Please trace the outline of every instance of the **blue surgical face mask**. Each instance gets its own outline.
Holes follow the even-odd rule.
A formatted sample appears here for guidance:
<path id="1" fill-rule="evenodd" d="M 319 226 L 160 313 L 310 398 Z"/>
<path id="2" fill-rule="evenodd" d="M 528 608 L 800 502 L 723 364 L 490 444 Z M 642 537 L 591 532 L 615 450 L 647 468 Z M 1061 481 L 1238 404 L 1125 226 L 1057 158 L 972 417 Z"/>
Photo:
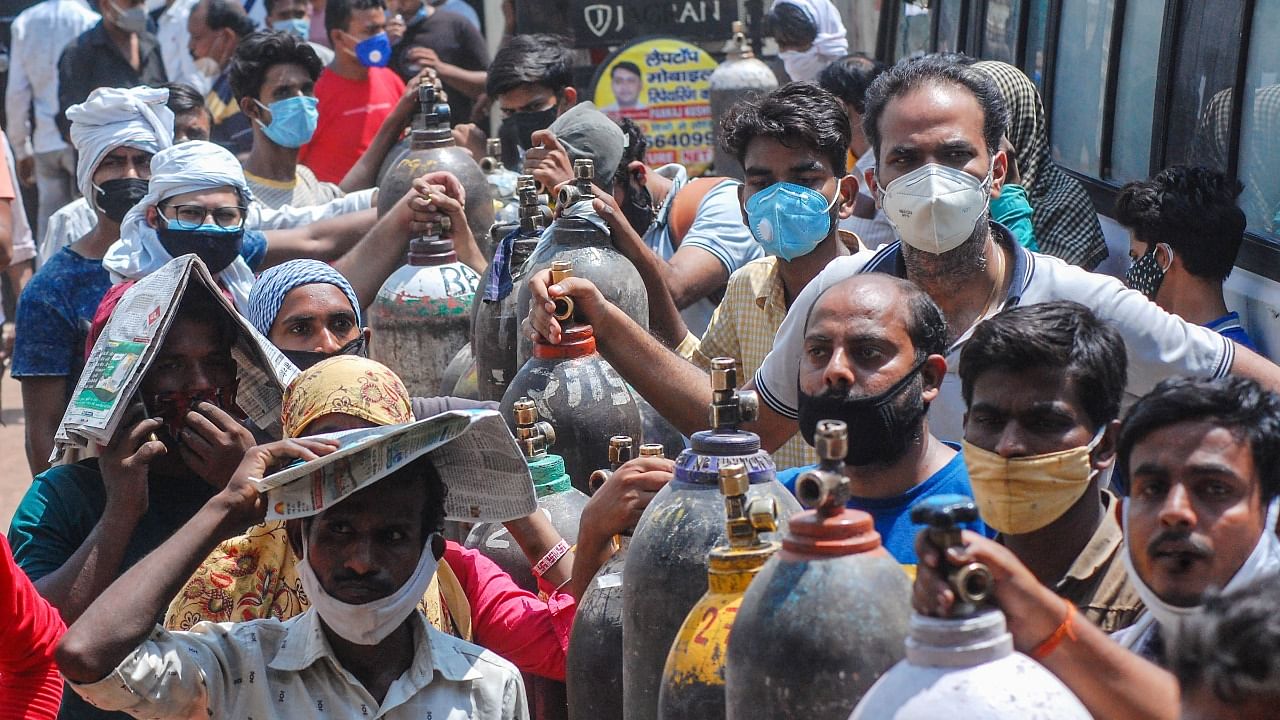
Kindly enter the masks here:
<path id="1" fill-rule="evenodd" d="M 271 27 L 275 30 L 291 33 L 305 40 L 309 37 L 310 29 L 310 20 L 306 18 L 288 18 L 280 20 L 274 21 Z"/>
<path id="2" fill-rule="evenodd" d="M 778 182 L 750 196 L 746 204 L 746 208 L 749 230 L 766 253 L 788 261 L 809 254 L 830 234 L 833 222 L 831 211 L 839 195 L 829 201 L 821 191 L 788 182 Z"/>
<path id="3" fill-rule="evenodd" d="M 384 67 L 389 63 L 391 52 L 390 40 L 384 31 L 361 41 L 355 47 L 355 51 L 358 61 L 367 68 Z"/>
<path id="4" fill-rule="evenodd" d="M 268 110 L 272 117 L 269 125 L 259 120 L 255 120 L 270 140 L 278 145 L 288 148 L 298 148 L 310 141 L 316 129 L 318 120 L 318 99 L 310 96 L 296 96 L 272 102 L 268 107 L 255 100 L 259 106 Z"/>

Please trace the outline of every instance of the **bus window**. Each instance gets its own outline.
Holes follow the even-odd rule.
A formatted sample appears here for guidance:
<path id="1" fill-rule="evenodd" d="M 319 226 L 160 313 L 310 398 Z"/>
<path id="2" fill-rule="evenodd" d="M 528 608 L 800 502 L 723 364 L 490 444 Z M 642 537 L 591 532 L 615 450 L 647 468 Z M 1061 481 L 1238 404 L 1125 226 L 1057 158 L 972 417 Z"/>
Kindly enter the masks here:
<path id="1" fill-rule="evenodd" d="M 1239 62 L 1240 44 L 1222 40 L 1239 34 L 1245 0 L 1221 0 L 1211 4 L 1211 9 L 1181 5 L 1182 29 L 1175 45 L 1172 90 L 1166 116 L 1164 166 L 1183 164 L 1199 165 L 1230 174 L 1234 169 L 1231 164 L 1233 87 Z"/>
<path id="2" fill-rule="evenodd" d="M 1045 93 L 1045 75 L 1049 6 L 1049 0 L 1029 0 L 1026 54 L 1022 67 L 1023 71 L 1033 80 L 1044 97 Z"/>
<path id="3" fill-rule="evenodd" d="M 1276 42 L 1275 29 L 1280 27 L 1280 0 L 1258 0 L 1252 22 L 1242 115 L 1238 176 L 1245 187 L 1239 202 L 1247 217 L 1249 229 L 1268 236 L 1273 240 L 1280 241 L 1280 43 Z"/>
<path id="4" fill-rule="evenodd" d="M 1018 61 L 1016 56 L 1017 48 L 1016 41 L 1020 17 L 1021 2 L 1017 0 L 992 0 L 985 6 L 985 26 L 983 30 L 982 49 L 981 56 L 985 59 L 993 59 L 1016 65 Z"/>
<path id="5" fill-rule="evenodd" d="M 896 48 L 895 59 L 923 54 L 930 52 L 930 23 L 931 19 L 928 0 L 908 0 L 901 3 L 901 15 L 898 19 L 898 36 L 895 43 Z"/>
<path id="6" fill-rule="evenodd" d="M 1063 4 L 1056 48 L 1054 95 L 1050 125 L 1054 159 L 1064 166 L 1094 177 L 1101 177 L 1102 133 L 1105 104 L 1105 83 L 1114 6 L 1114 0 L 1085 0 Z"/>
<path id="7" fill-rule="evenodd" d="M 1128 0 L 1126 6 L 1117 78 L 1115 107 L 1110 179 L 1119 182 L 1145 178 L 1150 174 L 1150 159 L 1153 113 L 1155 102 L 1156 74 L 1159 64 L 1160 34 L 1151 30 L 1162 26 L 1165 10 L 1165 0 Z"/>
<path id="8" fill-rule="evenodd" d="M 936 2 L 930 4 L 939 14 L 938 20 L 939 24 L 936 46 L 938 52 L 957 52 L 960 48 L 960 36 L 964 6 L 963 0 L 944 0 L 940 3 Z"/>

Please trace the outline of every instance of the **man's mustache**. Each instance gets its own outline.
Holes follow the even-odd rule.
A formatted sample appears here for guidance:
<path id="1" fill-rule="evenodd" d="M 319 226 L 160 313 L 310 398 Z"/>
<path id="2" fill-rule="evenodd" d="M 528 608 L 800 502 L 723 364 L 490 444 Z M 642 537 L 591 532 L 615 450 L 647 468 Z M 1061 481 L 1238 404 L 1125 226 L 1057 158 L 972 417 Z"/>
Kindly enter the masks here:
<path id="1" fill-rule="evenodd" d="M 1206 558 L 1212 557 L 1214 553 L 1212 547 L 1203 539 L 1196 536 L 1187 530 L 1162 530 L 1147 543 L 1147 553 L 1149 557 L 1172 554 L 1188 554 Z"/>

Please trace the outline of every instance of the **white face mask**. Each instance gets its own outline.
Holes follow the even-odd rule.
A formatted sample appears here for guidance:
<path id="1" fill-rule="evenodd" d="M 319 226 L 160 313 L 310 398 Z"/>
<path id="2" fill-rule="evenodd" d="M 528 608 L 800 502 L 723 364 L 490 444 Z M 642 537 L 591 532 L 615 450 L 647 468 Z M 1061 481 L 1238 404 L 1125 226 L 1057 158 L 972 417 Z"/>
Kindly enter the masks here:
<path id="1" fill-rule="evenodd" d="M 790 79 L 797 82 L 813 82 L 830 61 L 827 57 L 820 54 L 816 46 L 811 46 L 807 51 L 779 51 L 779 56 Z"/>
<path id="2" fill-rule="evenodd" d="M 954 249 L 971 237 L 978 222 L 983 220 L 988 205 L 991 176 L 990 168 L 985 182 L 980 182 L 969 173 L 931 162 L 896 179 L 881 189 L 881 203 L 886 217 L 904 243 L 915 249 L 934 254 L 942 254 Z"/>
<path id="3" fill-rule="evenodd" d="M 307 557 L 307 541 L 304 530 L 303 557 L 296 567 L 303 588 L 312 606 L 330 629 L 349 642 L 361 645 L 376 645 L 386 638 L 410 616 L 421 601 L 437 569 L 438 560 L 432 550 L 436 540 L 434 533 L 426 539 L 416 570 L 403 586 L 387 597 L 361 604 L 349 604 L 338 600 L 325 592 L 310 566 Z"/>

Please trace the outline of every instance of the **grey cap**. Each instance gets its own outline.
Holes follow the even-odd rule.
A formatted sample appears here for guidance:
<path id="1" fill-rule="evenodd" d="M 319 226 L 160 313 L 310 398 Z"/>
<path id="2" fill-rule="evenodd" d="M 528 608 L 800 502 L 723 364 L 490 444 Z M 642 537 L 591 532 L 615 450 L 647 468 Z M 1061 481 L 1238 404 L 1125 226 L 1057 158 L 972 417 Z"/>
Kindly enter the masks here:
<path id="1" fill-rule="evenodd" d="M 600 111 L 590 102 L 584 102 L 576 105 L 555 120 L 549 128 L 569 155 L 570 160 L 590 159 L 595 163 L 596 184 L 604 188 L 611 187 L 613 177 L 622 158 L 626 136 L 616 122 Z"/>

